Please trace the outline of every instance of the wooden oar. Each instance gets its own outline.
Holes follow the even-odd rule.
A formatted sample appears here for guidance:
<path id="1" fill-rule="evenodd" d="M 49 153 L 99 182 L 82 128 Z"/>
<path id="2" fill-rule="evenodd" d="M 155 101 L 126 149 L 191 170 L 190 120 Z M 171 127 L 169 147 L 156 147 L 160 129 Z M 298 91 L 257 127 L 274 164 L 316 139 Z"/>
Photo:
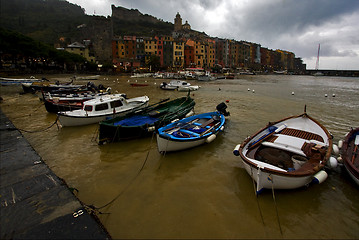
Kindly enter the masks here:
<path id="1" fill-rule="evenodd" d="M 184 127 L 189 125 L 199 120 L 199 118 L 197 118 L 193 120 L 184 124 L 183 126 L 178 126 L 182 124 L 180 123 L 179 123 L 176 125 L 168 129 L 167 129 L 163 131 L 169 133 L 167 134 L 172 134 L 172 133 L 181 129 L 181 128 L 185 128 Z"/>
<path id="2" fill-rule="evenodd" d="M 219 122 L 215 124 L 208 129 L 199 135 L 202 136 L 206 134 L 212 130 L 214 128 L 220 124 L 221 123 L 219 120 Z"/>
<path id="3" fill-rule="evenodd" d="M 276 133 L 278 133 L 287 127 L 286 125 L 281 125 L 281 126 L 277 128 L 277 129 L 272 132 L 268 133 L 268 134 L 263 136 L 258 140 L 249 146 L 249 149 L 253 149 L 254 148 L 260 144 L 265 140 L 268 139 L 268 138 Z"/>

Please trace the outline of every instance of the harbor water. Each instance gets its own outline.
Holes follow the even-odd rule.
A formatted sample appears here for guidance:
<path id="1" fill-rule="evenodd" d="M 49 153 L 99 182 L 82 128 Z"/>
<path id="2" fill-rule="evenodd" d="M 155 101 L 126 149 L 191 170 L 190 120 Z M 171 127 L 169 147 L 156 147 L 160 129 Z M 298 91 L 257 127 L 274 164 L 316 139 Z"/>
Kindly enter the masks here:
<path id="1" fill-rule="evenodd" d="M 294 75 L 243 75 L 236 79 L 220 80 L 208 82 L 188 81 L 193 85 L 201 85 L 200 90 L 189 93 L 196 100 L 195 113 L 214 111 L 219 103 L 229 100 L 227 111 L 231 113 L 223 132 L 212 143 L 184 151 L 164 154 L 158 153 L 155 135 L 145 138 L 102 145 L 98 146 L 98 124 L 78 127 L 50 127 L 56 119 L 56 115 L 46 112 L 44 105 L 35 94 L 22 94 L 21 86 L 1 86 L 1 109 L 22 133 L 51 169 L 71 187 L 78 190 L 77 196 L 85 204 L 95 206 L 97 215 L 114 239 L 127 238 L 323 238 L 359 239 L 359 187 L 352 182 L 343 168 L 328 169 L 328 179 L 320 184 L 293 190 L 266 190 L 256 197 L 254 183 L 245 170 L 240 158 L 232 154 L 233 148 L 271 121 L 303 113 L 306 105 L 306 112 L 325 126 L 333 136 L 335 145 L 353 127 L 359 127 L 359 78 L 298 76 Z M 113 92 L 126 93 L 128 98 L 146 95 L 150 97 L 150 104 L 166 98 L 175 98 L 185 96 L 185 92 L 160 90 L 159 86 L 165 79 L 102 76 L 93 83 L 111 87 Z M 67 82 L 71 76 L 62 75 L 47 75 L 46 78 Z M 149 86 L 131 87 L 136 80 Z M 83 79 L 75 84 L 87 83 Z"/>

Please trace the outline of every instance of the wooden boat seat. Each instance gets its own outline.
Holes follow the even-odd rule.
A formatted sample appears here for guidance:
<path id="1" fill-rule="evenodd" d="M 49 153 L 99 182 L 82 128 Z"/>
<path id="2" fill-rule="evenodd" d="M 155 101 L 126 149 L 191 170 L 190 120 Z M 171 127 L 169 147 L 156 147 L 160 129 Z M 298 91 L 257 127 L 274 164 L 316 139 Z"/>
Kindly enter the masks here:
<path id="1" fill-rule="evenodd" d="M 322 142 L 324 142 L 323 138 L 320 135 L 313 133 L 301 130 L 290 128 L 285 128 L 279 133 L 282 135 L 287 135 L 303 139 L 310 140 L 314 140 Z"/>

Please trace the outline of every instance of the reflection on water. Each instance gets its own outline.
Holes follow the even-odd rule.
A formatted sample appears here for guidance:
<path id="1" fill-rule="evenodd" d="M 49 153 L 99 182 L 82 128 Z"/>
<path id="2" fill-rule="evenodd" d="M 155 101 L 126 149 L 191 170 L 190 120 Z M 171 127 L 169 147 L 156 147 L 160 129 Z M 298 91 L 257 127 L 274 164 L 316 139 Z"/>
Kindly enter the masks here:
<path id="1" fill-rule="evenodd" d="M 227 110 L 232 113 L 224 131 L 214 142 L 190 150 L 162 155 L 158 153 L 155 136 L 146 138 L 98 146 L 96 142 L 98 128 L 96 124 L 87 126 L 62 128 L 58 130 L 56 125 L 48 130 L 34 133 L 24 133 L 25 136 L 54 172 L 71 186 L 79 189 L 78 197 L 84 202 L 98 207 L 105 206 L 99 210 L 107 214 L 98 215 L 113 238 L 334 238 L 359 238 L 359 190 L 340 168 L 329 171 L 329 178 L 322 184 L 300 189 L 287 191 L 275 191 L 275 202 L 270 189 L 256 198 L 253 182 L 244 169 L 240 159 L 231 153 L 236 145 L 271 121 L 275 121 L 288 116 L 302 113 L 306 104 L 308 114 L 320 121 L 333 134 L 335 144 L 347 133 L 350 127 L 357 127 L 359 123 L 359 78 L 295 76 L 268 76 L 240 76 L 240 79 L 201 82 L 191 81 L 194 85 L 201 85 L 200 91 L 190 93 L 196 101 L 195 112 L 200 113 L 215 110 L 216 105 L 225 100 L 230 100 Z M 18 128 L 31 131 L 45 129 L 55 121 L 56 115 L 47 113 L 37 96 L 29 94 L 19 94 L 21 87 L 1 87 L 1 95 L 4 99 L 1 108 Z M 147 81 L 148 87 L 131 87 L 128 81 L 136 81 L 127 77 L 104 76 L 95 83 L 111 87 L 115 91 L 126 93 L 129 98 L 148 94 L 151 104 L 168 97 L 174 98 L 186 95 L 182 92 L 160 90 L 158 86 L 164 79 L 137 79 L 138 83 Z M 46 76 L 46 78 L 61 78 L 66 80 L 67 76 Z"/>

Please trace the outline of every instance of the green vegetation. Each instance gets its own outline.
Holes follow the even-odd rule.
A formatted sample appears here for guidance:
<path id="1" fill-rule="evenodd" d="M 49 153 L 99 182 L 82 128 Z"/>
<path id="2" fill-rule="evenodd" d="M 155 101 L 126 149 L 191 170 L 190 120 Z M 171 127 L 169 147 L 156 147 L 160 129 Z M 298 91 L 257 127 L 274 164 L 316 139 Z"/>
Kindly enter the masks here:
<path id="1" fill-rule="evenodd" d="M 24 59 L 27 61 L 30 59 L 43 59 L 47 61 L 53 61 L 59 64 L 68 63 L 83 63 L 87 60 L 79 55 L 70 53 L 63 50 L 58 50 L 50 46 L 34 40 L 28 37 L 18 33 L 0 28 L 0 51 L 4 57 L 3 61 L 9 60 L 13 61 L 19 59 Z"/>
<path id="2" fill-rule="evenodd" d="M 64 1 L 56 0 L 0 0 L 0 9 L 1 27 L 18 32 L 37 40 L 49 44 L 53 44 L 58 41 L 60 37 L 70 38 L 76 36 L 77 32 L 77 26 L 87 23 L 87 19 L 83 9 L 79 6 Z"/>

